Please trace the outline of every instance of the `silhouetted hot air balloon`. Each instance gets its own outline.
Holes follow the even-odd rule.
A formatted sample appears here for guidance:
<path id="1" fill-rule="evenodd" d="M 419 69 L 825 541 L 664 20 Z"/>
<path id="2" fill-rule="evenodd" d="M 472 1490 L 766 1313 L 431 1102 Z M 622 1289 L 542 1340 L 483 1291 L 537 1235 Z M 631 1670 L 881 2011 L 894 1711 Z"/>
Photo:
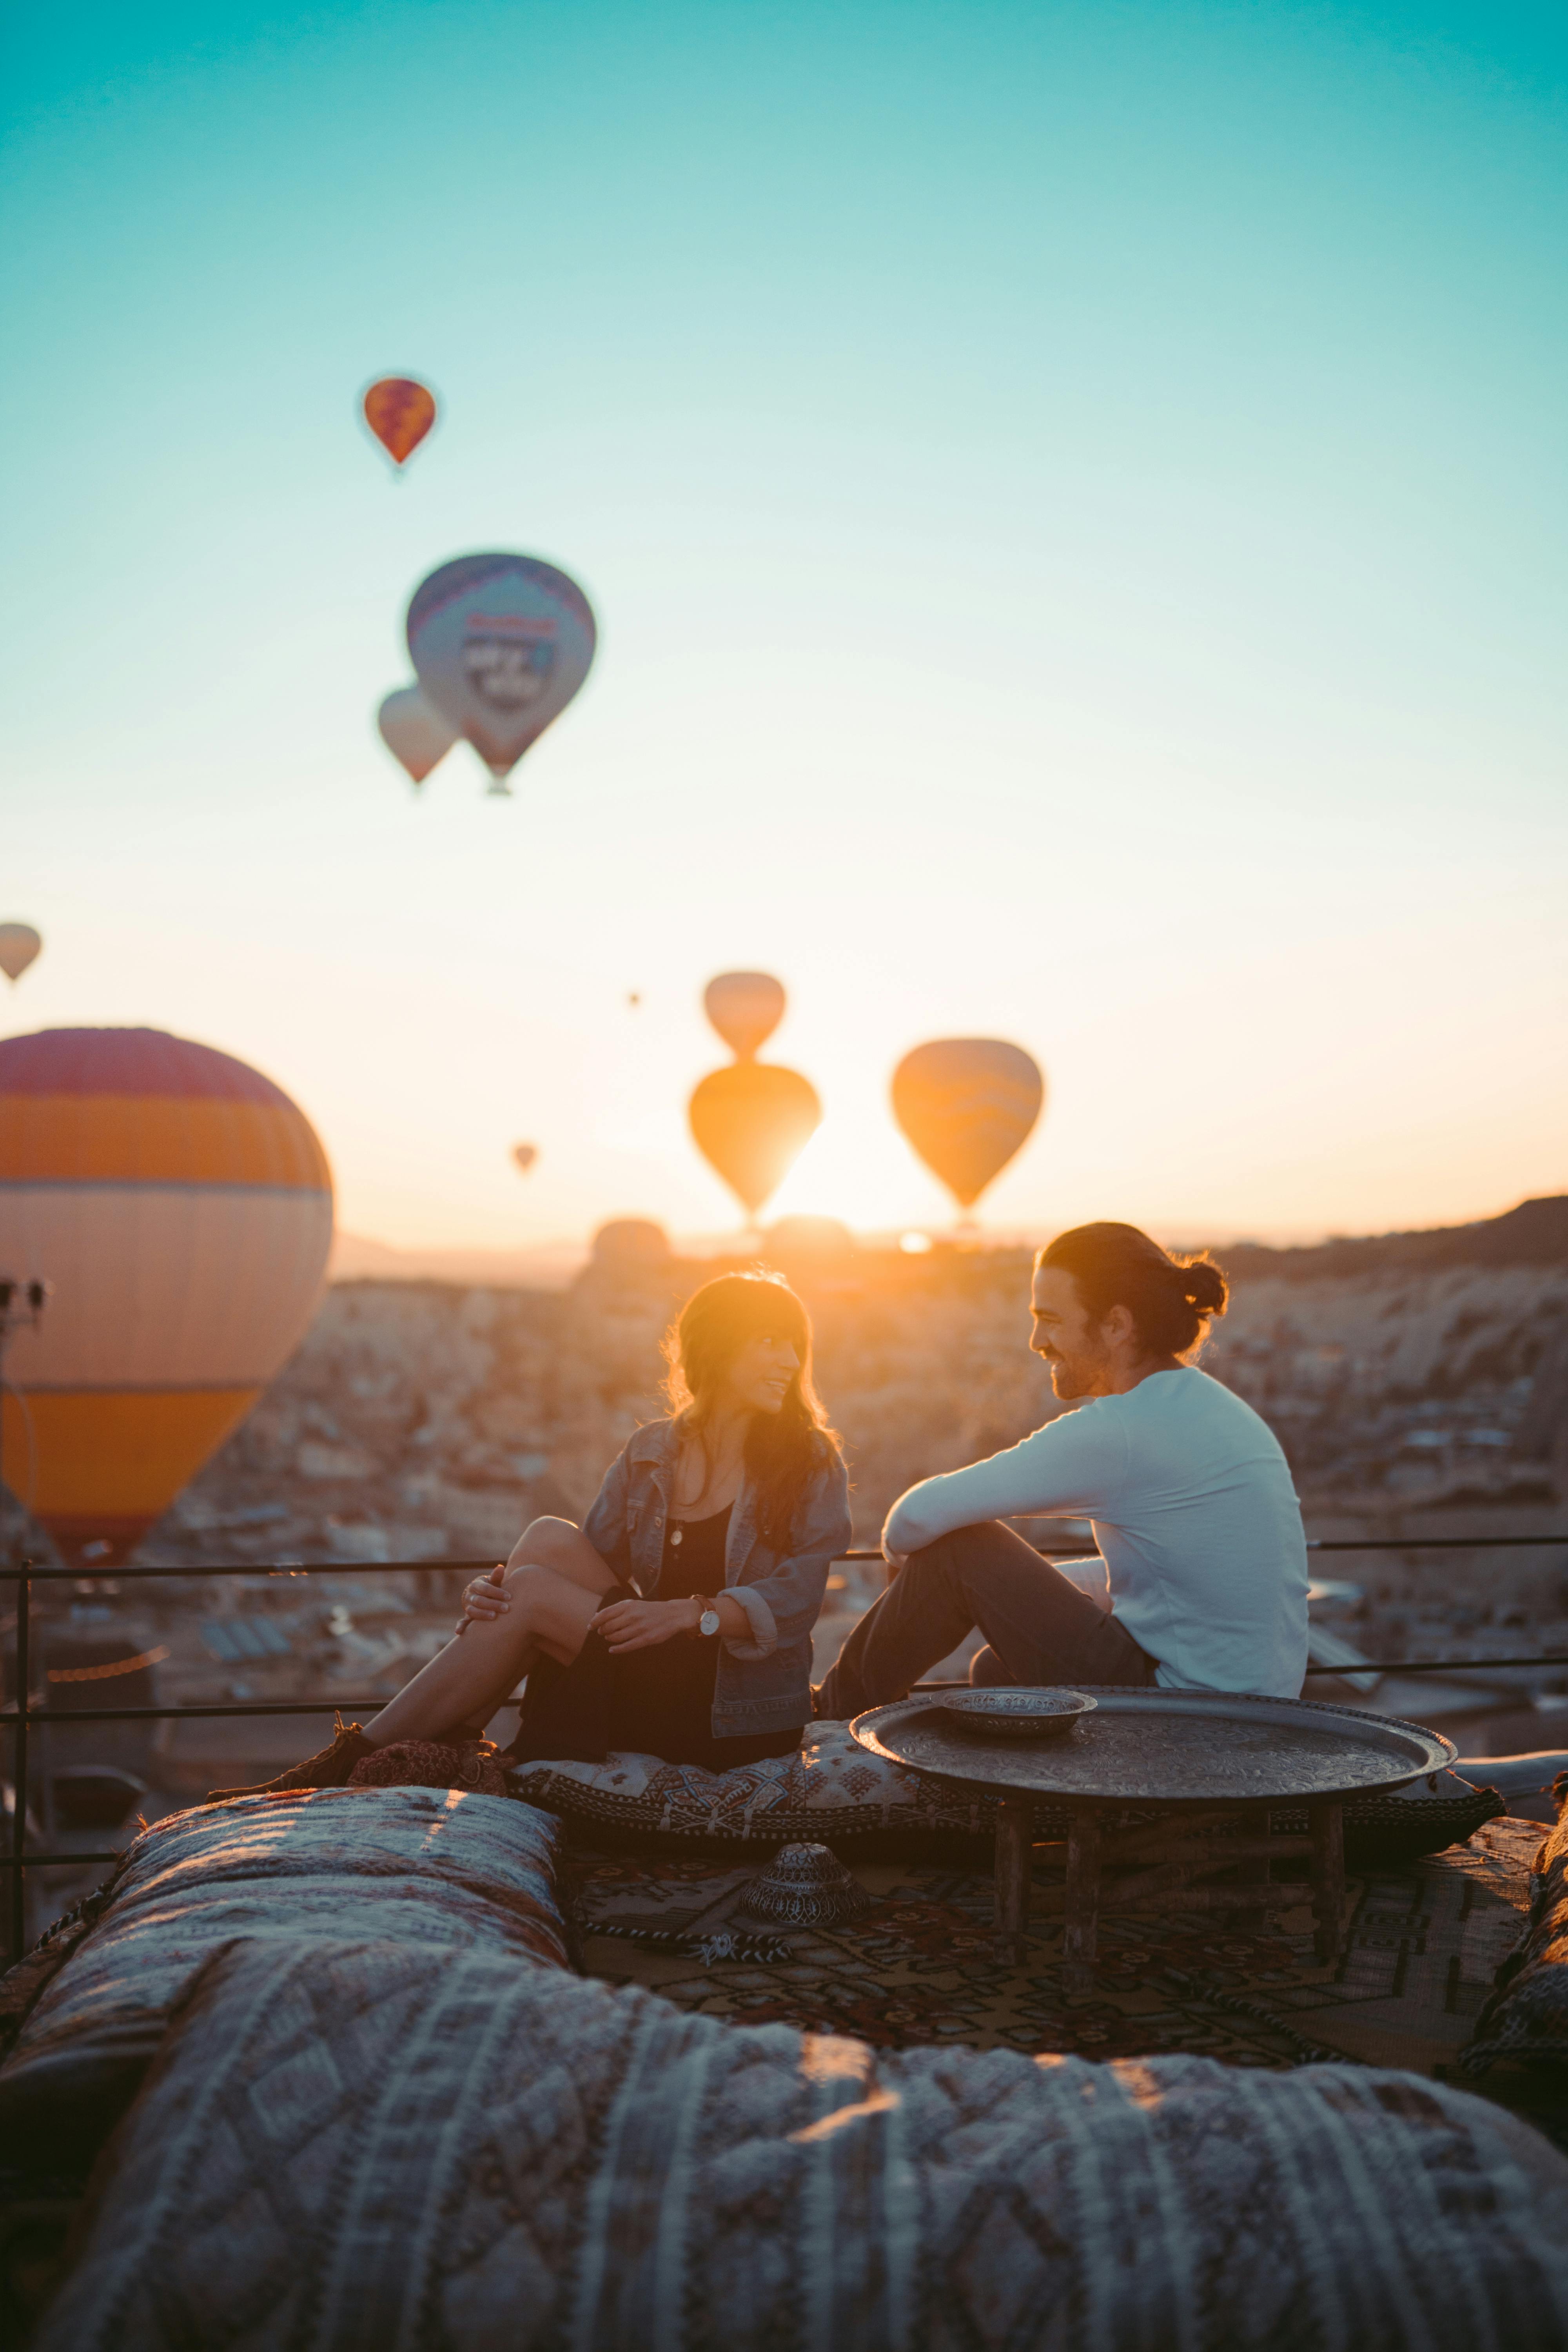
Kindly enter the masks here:
<path id="1" fill-rule="evenodd" d="M 3 1424 L 5 1477 L 74 1563 L 91 1544 L 95 1567 L 121 1560 L 240 1421 L 302 1338 L 318 1298 L 332 1232 L 332 1181 L 320 1142 L 301 1112 L 272 1081 L 218 1050 L 148 1029 L 50 1030 L 0 1041 L 0 1265 L 18 1277 L 47 1279 L 53 1290 L 37 1335 L 22 1332 L 8 1350 Z"/>
<path id="2" fill-rule="evenodd" d="M 1039 1116 L 1045 1091 L 1043 1075 L 1033 1058 L 1020 1047 L 999 1040 L 941 1040 L 916 1047 L 901 1060 L 892 1078 L 892 1103 L 898 1124 L 916 1151 L 964 1209 L 970 1208 L 1026 1140 Z"/>
<path id="3" fill-rule="evenodd" d="M 0 925 L 0 967 L 13 985 L 40 953 L 43 943 L 40 934 L 31 926 L 24 923 L 9 922 Z"/>
<path id="4" fill-rule="evenodd" d="M 527 1173 L 536 1162 L 538 1156 L 538 1148 L 531 1143 L 519 1142 L 512 1147 L 511 1157 L 514 1163 L 521 1172 Z"/>
<path id="5" fill-rule="evenodd" d="M 397 467 L 401 467 L 431 430 L 437 417 L 437 402 L 428 389 L 417 380 L 390 376 L 374 383 L 363 394 L 363 407 L 366 424 Z"/>
<path id="6" fill-rule="evenodd" d="M 689 1118 L 699 1149 L 752 1217 L 777 1187 L 821 1121 L 821 1108 L 816 1090 L 802 1075 L 782 1066 L 745 1060 L 722 1067 L 701 1079 L 689 1099 Z"/>
<path id="7" fill-rule="evenodd" d="M 507 793 L 507 773 L 582 688 L 594 658 L 597 627 L 585 596 L 567 574 L 536 558 L 492 552 L 454 560 L 431 573 L 416 591 L 407 612 L 406 635 L 412 663 L 426 696 L 471 743 L 492 772 L 492 792 Z"/>
<path id="8" fill-rule="evenodd" d="M 379 707 L 376 722 L 384 741 L 417 787 L 458 739 L 458 730 L 426 698 L 416 685 L 389 692 Z"/>
<path id="9" fill-rule="evenodd" d="M 757 972 L 731 972 L 718 976 L 706 986 L 703 1007 L 712 1026 L 741 1060 L 751 1059 L 777 1027 L 785 1010 L 786 999 L 783 985 L 770 975 Z"/>

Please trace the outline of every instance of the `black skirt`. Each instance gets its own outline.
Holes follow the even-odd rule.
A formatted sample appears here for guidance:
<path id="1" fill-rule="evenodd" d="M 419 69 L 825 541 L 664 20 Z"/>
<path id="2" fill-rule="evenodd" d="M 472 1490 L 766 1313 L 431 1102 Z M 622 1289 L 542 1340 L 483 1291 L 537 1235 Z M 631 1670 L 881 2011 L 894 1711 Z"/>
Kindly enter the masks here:
<path id="1" fill-rule="evenodd" d="M 600 1633 L 592 1630 L 569 1666 L 543 1659 L 531 1670 L 524 1690 L 517 1738 L 507 1753 L 517 1764 L 552 1759 L 600 1763 L 611 1750 L 656 1755 L 668 1763 L 699 1765 L 715 1771 L 797 1751 L 805 1726 L 742 1737 L 715 1737 L 710 1727 L 721 1638 L 682 1634 L 645 1649 L 613 1655 Z M 669 1522 L 656 1595 L 659 1601 L 722 1592 L 730 1507 L 700 1522 Z M 605 1595 L 602 1606 L 643 1597 L 619 1584 Z"/>

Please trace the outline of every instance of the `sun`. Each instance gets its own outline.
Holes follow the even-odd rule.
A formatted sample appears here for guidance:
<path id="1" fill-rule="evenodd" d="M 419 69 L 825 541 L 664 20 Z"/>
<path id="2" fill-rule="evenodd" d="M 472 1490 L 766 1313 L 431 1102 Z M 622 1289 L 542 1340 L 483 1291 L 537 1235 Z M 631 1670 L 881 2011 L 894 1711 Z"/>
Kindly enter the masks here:
<path id="1" fill-rule="evenodd" d="M 769 1221 L 795 1214 L 832 1216 L 857 1232 L 942 1225 L 950 1220 L 941 1192 L 921 1169 L 890 1122 L 828 1117 L 773 1197 L 766 1213 Z"/>

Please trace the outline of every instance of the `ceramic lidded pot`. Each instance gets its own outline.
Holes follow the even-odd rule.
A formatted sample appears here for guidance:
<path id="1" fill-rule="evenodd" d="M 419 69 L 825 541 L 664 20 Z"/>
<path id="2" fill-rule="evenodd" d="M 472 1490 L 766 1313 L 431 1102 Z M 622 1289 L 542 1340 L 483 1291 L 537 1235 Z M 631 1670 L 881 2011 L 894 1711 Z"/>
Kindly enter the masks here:
<path id="1" fill-rule="evenodd" d="M 783 1927 L 823 1927 L 844 1925 L 870 1907 L 873 1898 L 826 1846 L 819 1843 L 798 1843 L 782 1846 L 768 1869 L 751 1884 L 733 1916 L 738 1920 Z"/>

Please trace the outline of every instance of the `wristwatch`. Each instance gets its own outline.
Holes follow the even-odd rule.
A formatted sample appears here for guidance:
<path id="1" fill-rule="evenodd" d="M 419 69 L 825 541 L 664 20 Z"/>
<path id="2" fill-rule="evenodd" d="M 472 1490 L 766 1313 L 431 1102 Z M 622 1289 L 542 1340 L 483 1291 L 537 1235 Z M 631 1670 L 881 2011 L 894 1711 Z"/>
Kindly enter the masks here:
<path id="1" fill-rule="evenodd" d="M 720 1633 L 721 1622 L 715 1602 L 707 1596 L 695 1595 L 700 1603 L 700 1614 L 695 1631 L 700 1636 L 712 1638 Z"/>

